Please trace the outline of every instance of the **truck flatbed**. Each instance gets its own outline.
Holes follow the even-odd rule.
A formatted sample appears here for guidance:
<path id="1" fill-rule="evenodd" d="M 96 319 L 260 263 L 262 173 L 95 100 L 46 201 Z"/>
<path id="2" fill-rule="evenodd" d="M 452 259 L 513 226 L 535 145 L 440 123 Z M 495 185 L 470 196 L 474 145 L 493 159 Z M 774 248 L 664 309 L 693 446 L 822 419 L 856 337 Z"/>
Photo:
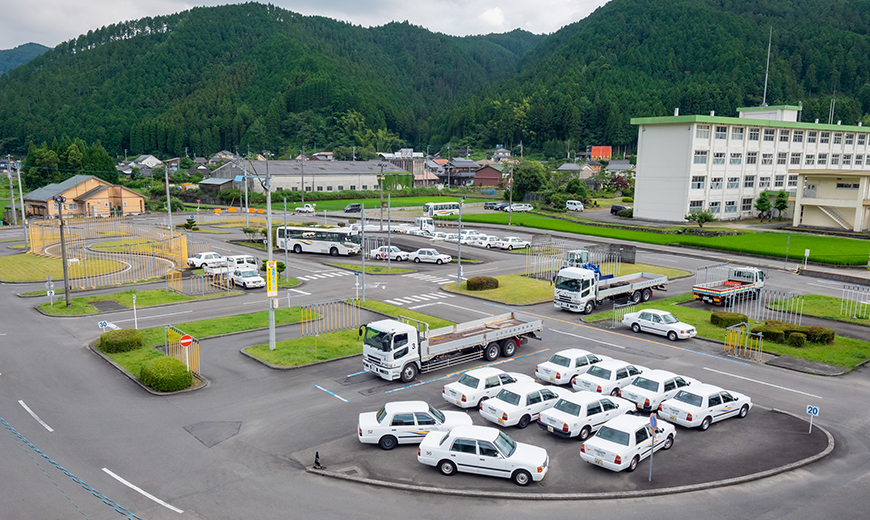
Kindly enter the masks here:
<path id="1" fill-rule="evenodd" d="M 503 319 L 497 319 L 471 328 L 442 333 L 446 328 L 433 330 L 429 338 L 430 347 L 452 341 L 463 339 L 470 336 L 482 335 L 489 332 L 501 330 L 506 328 L 519 326 L 527 324 L 527 322 L 516 318 L 512 317 Z M 453 325 L 452 330 L 458 327 Z M 438 333 L 437 337 L 433 333 Z"/>

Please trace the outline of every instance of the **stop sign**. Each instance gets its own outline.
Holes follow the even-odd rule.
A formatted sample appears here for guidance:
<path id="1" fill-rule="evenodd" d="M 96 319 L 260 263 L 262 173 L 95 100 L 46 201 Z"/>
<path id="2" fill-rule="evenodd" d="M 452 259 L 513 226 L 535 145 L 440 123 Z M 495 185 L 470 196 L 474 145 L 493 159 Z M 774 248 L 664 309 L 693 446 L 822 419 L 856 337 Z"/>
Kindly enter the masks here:
<path id="1" fill-rule="evenodd" d="M 189 335 L 185 334 L 179 339 L 179 344 L 183 347 L 189 347 L 192 343 L 193 338 Z"/>

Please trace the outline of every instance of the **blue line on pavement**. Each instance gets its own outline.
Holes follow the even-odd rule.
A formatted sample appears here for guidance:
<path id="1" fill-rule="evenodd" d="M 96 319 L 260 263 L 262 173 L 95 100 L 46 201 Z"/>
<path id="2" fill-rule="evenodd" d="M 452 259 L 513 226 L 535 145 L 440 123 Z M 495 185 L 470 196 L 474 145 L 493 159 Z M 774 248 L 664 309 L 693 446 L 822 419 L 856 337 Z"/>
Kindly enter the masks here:
<path id="1" fill-rule="evenodd" d="M 316 384 L 314 386 L 319 389 L 341 400 L 346 403 L 350 402 L 349 401 L 330 391 Z"/>
<path id="2" fill-rule="evenodd" d="M 365 371 L 361 371 L 356 373 L 347 375 L 346 377 L 353 377 L 359 375 L 365 374 L 367 372 Z"/>

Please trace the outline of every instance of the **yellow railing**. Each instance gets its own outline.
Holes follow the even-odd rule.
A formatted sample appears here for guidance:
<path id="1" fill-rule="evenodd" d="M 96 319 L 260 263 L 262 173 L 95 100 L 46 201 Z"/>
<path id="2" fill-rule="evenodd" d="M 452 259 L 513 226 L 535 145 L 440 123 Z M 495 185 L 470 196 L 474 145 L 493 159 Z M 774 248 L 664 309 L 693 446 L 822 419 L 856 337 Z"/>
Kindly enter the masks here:
<path id="1" fill-rule="evenodd" d="M 731 355 L 761 362 L 763 353 L 763 335 L 760 333 L 754 333 L 749 330 L 748 324 L 741 323 L 727 328 L 724 349 L 725 353 Z"/>

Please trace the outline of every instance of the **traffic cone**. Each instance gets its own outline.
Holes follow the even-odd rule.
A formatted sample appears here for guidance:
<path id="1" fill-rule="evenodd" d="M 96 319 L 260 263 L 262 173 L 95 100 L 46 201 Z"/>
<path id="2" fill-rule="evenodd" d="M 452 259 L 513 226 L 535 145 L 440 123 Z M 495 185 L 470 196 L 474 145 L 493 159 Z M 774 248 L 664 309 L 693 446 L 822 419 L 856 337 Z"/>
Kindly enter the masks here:
<path id="1" fill-rule="evenodd" d="M 318 450 L 315 455 L 314 469 L 323 470 L 327 469 L 326 468 L 325 466 L 321 466 L 319 454 Z"/>

